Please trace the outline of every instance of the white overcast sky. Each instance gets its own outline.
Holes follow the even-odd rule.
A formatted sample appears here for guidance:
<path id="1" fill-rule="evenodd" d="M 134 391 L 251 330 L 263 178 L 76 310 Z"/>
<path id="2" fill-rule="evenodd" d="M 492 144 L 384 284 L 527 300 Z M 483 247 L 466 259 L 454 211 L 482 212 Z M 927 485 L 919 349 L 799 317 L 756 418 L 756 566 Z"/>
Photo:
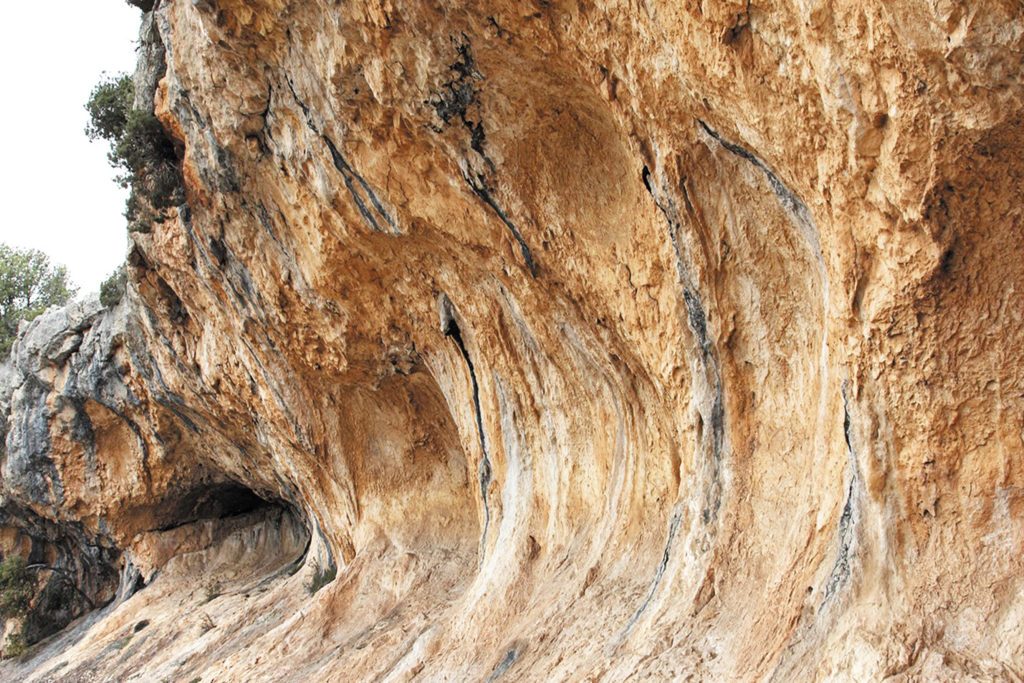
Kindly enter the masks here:
<path id="1" fill-rule="evenodd" d="M 88 118 L 83 106 L 102 73 L 134 72 L 136 42 L 141 13 L 123 0 L 54 0 L 5 3 L 2 37 L 0 41 L 0 155 L 2 211 L 0 215 L 0 243 L 43 250 L 56 263 L 66 265 L 81 294 L 99 289 L 100 282 L 124 260 L 127 244 L 126 222 L 122 215 L 126 193 L 111 180 L 115 174 L 106 160 L 107 143 L 90 143 L 83 132 Z"/>

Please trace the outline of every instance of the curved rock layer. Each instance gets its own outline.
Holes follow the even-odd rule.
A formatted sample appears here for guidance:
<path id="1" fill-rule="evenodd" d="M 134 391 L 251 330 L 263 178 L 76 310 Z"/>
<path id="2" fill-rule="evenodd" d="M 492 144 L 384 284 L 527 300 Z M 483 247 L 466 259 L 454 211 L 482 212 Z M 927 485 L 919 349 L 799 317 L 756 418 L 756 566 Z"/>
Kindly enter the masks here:
<path id="1" fill-rule="evenodd" d="M 165 0 L 151 13 L 167 63 L 155 95 L 157 115 L 182 147 L 188 206 L 133 241 L 127 318 L 139 351 L 111 368 L 132 397 L 128 420 L 85 401 L 97 445 L 85 456 L 52 450 L 62 495 L 32 501 L 36 515 L 98 533 L 120 562 L 142 557 L 147 533 L 222 515 L 175 507 L 185 492 L 252 491 L 304 518 L 308 579 L 327 588 L 269 575 L 268 624 L 169 660 L 142 648 L 117 655 L 143 672 L 171 677 L 198 670 L 207 679 L 531 680 L 656 678 L 1009 677 L 1024 675 L 1024 470 L 1024 326 L 1016 289 L 1021 281 L 1024 23 L 1018 2 L 803 2 L 478 3 Z M 152 600 L 170 549 L 137 566 L 153 585 L 116 609 Z M 82 443 L 57 410 L 39 413 L 55 444 Z M 104 642 L 94 627 L 79 648 Z M 174 630 L 173 599 L 160 612 Z M 80 363 L 77 350 L 55 365 Z"/>

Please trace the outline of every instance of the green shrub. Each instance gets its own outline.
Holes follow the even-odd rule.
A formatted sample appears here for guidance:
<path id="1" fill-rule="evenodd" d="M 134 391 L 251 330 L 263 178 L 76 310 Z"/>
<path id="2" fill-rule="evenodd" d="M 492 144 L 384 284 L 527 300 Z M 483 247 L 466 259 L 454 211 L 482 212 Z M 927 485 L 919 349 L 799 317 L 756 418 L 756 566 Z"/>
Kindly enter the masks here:
<path id="1" fill-rule="evenodd" d="M 24 619 L 28 613 L 35 590 L 35 582 L 32 574 L 21 557 L 10 555 L 0 563 L 0 615 L 4 620 L 12 618 Z M 9 634 L 3 648 L 4 658 L 23 655 L 27 648 L 27 643 L 23 628 Z"/>
<path id="2" fill-rule="evenodd" d="M 35 584 L 32 574 L 21 557 L 10 555 L 0 563 L 0 616 L 6 619 L 13 618 L 23 618 L 27 613 L 35 591 Z"/>
<path id="3" fill-rule="evenodd" d="M 69 281 L 65 266 L 53 266 L 45 254 L 37 250 L 13 248 L 0 243 L 0 354 L 7 355 L 17 335 L 19 323 L 23 320 L 32 320 L 53 305 L 62 305 L 68 302 L 77 290 Z"/>
<path id="4" fill-rule="evenodd" d="M 126 288 L 126 267 L 123 263 L 120 267 L 103 282 L 100 288 L 100 302 L 106 308 L 112 308 L 118 305 L 123 298 Z"/>
<path id="5" fill-rule="evenodd" d="M 184 200 L 184 191 L 180 168 L 173 142 L 167 135 L 162 125 L 152 112 L 133 109 L 134 89 L 132 78 L 127 73 L 112 77 L 107 76 L 94 88 L 86 105 L 90 120 L 84 131 L 90 140 L 105 140 L 111 144 L 108 159 L 112 166 L 124 172 L 116 179 L 122 186 L 131 189 L 125 212 L 131 230 L 147 231 L 153 222 L 161 220 L 163 210 L 181 204 Z"/>
<path id="6" fill-rule="evenodd" d="M 107 76 L 95 86 L 86 105 L 90 121 L 87 125 L 85 131 L 90 140 L 103 139 L 115 144 L 124 136 L 128 114 L 131 110 L 134 91 L 132 79 L 126 73 L 113 77 Z M 116 163 L 112 150 L 108 157 L 112 163 Z"/>
<path id="7" fill-rule="evenodd" d="M 135 110 L 127 111 L 123 132 L 118 138 L 111 151 L 112 163 L 126 170 L 131 176 L 125 184 L 133 183 L 148 171 L 150 175 L 168 175 L 166 171 L 173 170 L 177 163 L 172 141 L 166 136 L 162 125 L 152 113 Z M 165 186 L 175 179 L 172 174 L 170 178 L 160 178 L 157 184 Z M 164 188 L 162 195 L 166 197 L 174 188 Z M 154 205 L 158 208 L 163 208 L 168 205 Z"/>
<path id="8" fill-rule="evenodd" d="M 27 643 L 23 631 L 19 630 L 9 634 L 3 648 L 4 658 L 19 657 L 27 651 Z"/>

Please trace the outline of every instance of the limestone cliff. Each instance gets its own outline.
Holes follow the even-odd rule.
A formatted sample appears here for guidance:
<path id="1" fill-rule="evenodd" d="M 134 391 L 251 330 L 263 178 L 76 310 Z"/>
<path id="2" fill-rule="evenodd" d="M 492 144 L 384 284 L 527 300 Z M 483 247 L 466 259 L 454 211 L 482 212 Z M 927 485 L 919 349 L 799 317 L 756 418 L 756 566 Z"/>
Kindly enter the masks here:
<path id="1" fill-rule="evenodd" d="M 633 3 L 220 0 L 162 0 L 146 16 L 137 91 L 153 92 L 155 110 L 180 150 L 188 203 L 132 240 L 128 301 L 104 315 L 86 306 L 20 340 L 6 382 L 5 547 L 33 543 L 62 562 L 97 603 L 113 596 L 118 570 L 141 592 L 104 608 L 6 671 L 45 679 L 140 676 L 147 680 L 432 680 L 1021 678 L 1024 674 L 1024 314 L 1016 292 L 1024 274 L 1020 189 L 1024 183 L 1024 20 L 1019 2 L 846 1 Z"/>

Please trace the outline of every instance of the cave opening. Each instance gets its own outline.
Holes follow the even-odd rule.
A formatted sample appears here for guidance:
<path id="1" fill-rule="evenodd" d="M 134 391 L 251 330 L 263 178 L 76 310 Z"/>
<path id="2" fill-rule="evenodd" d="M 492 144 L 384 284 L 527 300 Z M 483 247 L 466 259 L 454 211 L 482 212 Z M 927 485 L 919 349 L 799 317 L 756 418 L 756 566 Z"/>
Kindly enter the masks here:
<path id="1" fill-rule="evenodd" d="M 194 490 L 184 495 L 181 499 L 174 514 L 168 516 L 173 522 L 155 529 L 157 531 L 166 531 L 202 520 L 222 520 L 259 511 L 270 512 L 275 509 L 282 509 L 296 513 L 292 506 L 284 501 L 262 496 L 250 488 L 236 482 L 228 481 L 211 486 Z"/>

